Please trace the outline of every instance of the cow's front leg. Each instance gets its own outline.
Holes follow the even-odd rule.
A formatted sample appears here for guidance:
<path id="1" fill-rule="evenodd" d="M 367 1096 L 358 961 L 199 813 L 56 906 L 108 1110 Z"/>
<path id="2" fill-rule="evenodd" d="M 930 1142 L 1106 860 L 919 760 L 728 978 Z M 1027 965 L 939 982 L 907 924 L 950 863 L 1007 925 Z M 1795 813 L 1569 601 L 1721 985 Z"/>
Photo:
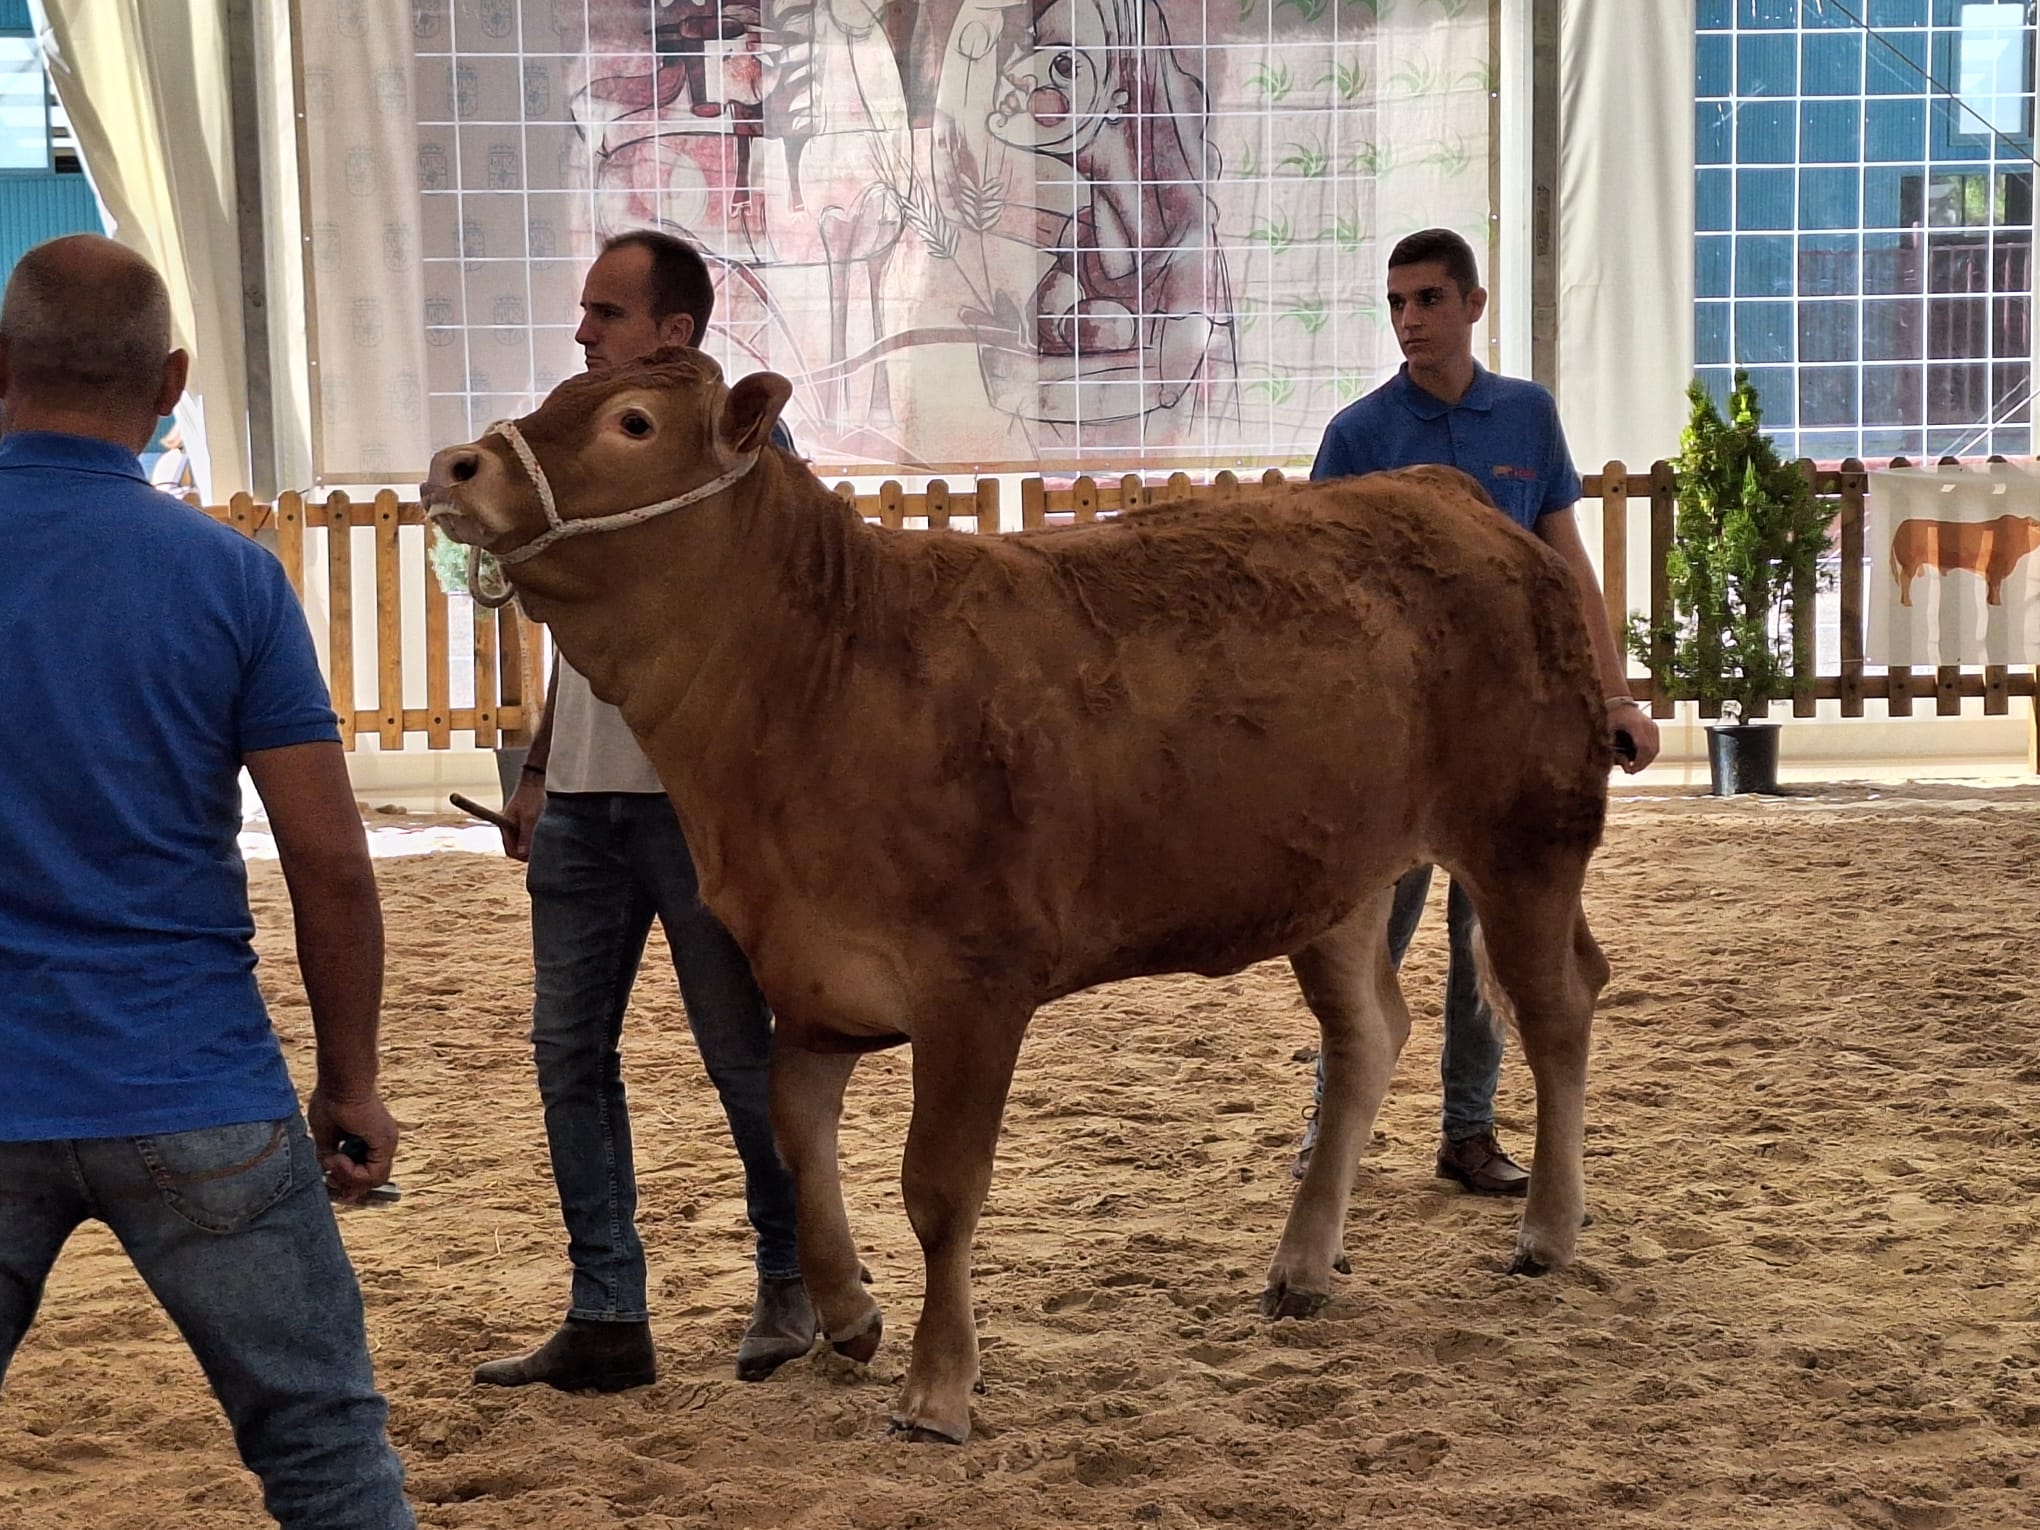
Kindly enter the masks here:
<path id="1" fill-rule="evenodd" d="M 1014 1023 L 918 1028 L 913 1045 L 914 1107 L 901 1175 L 905 1206 L 924 1253 L 927 1286 L 904 1390 L 892 1418 L 892 1430 L 913 1439 L 962 1444 L 970 1433 L 969 1400 L 981 1377 L 969 1279 L 973 1234 L 990 1181 L 1000 1123 L 1026 1016 Z"/>
<path id="2" fill-rule="evenodd" d="M 1320 1022 L 1325 1092 L 1319 1106 L 1317 1143 L 1270 1267 L 1259 1310 L 1268 1318 L 1311 1316 L 1329 1300 L 1331 1272 L 1340 1256 L 1344 1222 L 1355 1172 L 1411 1025 L 1388 951 L 1387 931 L 1392 888 L 1361 906 L 1347 921 L 1290 959 L 1306 1002 Z"/>
<path id="3" fill-rule="evenodd" d="M 775 1138 L 795 1180 L 800 1264 L 803 1280 L 825 1334 L 837 1350 L 859 1361 L 869 1361 L 877 1350 L 882 1332 L 882 1312 L 860 1279 L 860 1264 L 843 1200 L 839 1170 L 838 1129 L 845 1087 L 859 1059 L 856 1053 L 815 1053 L 789 1041 L 787 1028 L 780 1027 L 773 1063 L 772 1102 Z"/>

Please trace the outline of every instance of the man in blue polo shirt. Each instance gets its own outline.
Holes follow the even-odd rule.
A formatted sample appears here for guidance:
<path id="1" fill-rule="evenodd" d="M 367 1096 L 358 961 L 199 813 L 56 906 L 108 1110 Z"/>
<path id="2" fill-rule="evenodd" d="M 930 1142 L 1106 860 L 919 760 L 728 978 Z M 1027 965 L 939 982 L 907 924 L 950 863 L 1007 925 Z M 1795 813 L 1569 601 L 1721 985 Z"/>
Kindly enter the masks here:
<path id="1" fill-rule="evenodd" d="M 136 456 L 182 392 L 188 357 L 170 346 L 169 296 L 155 270 L 113 241 L 78 235 L 40 245 L 21 258 L 0 301 L 0 713 L 19 724 L 15 745 L 0 753 L 0 1315 L 0 1381 L 35 1315 L 50 1269 L 75 1226 L 90 1217 L 107 1223 L 195 1352 L 276 1521 L 292 1530 L 410 1530 L 413 1524 L 368 1357 L 361 1297 L 328 1198 L 356 1199 L 388 1178 L 398 1132 L 376 1090 L 383 929 L 373 872 L 305 619 L 279 564 L 265 549 L 151 488 Z M 269 812 L 289 893 L 318 1056 L 308 1129 L 258 989 L 244 867 L 237 847 L 244 766 Z M 344 1135 L 366 1142 L 365 1163 L 338 1151 Z"/>
<path id="2" fill-rule="evenodd" d="M 1626 770 L 1639 771 L 1657 755 L 1659 743 L 1656 725 L 1630 696 L 1624 660 L 1606 618 L 1597 576 L 1580 537 L 1573 508 L 1582 491 L 1550 393 L 1535 383 L 1490 374 L 1474 358 L 1473 335 L 1488 302 L 1470 245 L 1454 232 L 1437 228 L 1410 235 L 1395 245 L 1388 262 L 1387 303 L 1405 362 L 1395 377 L 1335 415 L 1326 430 L 1310 477 L 1324 479 L 1423 465 L 1452 466 L 1474 477 L 1503 513 L 1556 551 L 1574 572 L 1584 620 L 1600 674 L 1610 732 L 1627 737 Z M 1522 1195 L 1530 1176 L 1505 1153 L 1495 1132 L 1493 1106 L 1502 1057 L 1501 1036 L 1477 991 L 1470 942 L 1474 921 L 1470 900 L 1455 881 L 1448 889 L 1449 948 L 1441 1071 L 1444 1097 L 1436 1173 L 1480 1194 Z M 1399 964 L 1421 917 L 1433 869 L 1425 865 L 1408 873 L 1397 886 L 1390 921 L 1390 955 Z M 1293 1171 L 1300 1179 L 1315 1147 L 1317 1122 L 1313 1107 Z M 1322 1097 L 1324 1067 L 1320 1058 L 1316 1095 Z"/>

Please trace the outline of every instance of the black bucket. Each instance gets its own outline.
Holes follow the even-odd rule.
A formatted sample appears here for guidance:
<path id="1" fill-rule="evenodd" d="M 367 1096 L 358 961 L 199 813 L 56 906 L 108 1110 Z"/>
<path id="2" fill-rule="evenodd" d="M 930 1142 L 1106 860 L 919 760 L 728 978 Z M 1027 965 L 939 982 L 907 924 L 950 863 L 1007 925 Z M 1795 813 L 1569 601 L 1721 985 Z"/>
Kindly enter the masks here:
<path id="1" fill-rule="evenodd" d="M 1780 794 L 1777 782 L 1779 723 L 1758 722 L 1707 727 L 1713 795 L 1722 796 L 1741 794 Z"/>

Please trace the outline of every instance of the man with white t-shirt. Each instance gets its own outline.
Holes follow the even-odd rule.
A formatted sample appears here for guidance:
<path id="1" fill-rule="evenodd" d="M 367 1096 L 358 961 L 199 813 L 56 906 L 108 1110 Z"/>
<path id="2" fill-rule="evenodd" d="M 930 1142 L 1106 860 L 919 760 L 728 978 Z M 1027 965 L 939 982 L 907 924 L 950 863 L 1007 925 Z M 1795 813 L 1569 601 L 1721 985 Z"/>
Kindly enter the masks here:
<path id="1" fill-rule="evenodd" d="M 620 1050 L 622 1020 L 654 916 L 666 933 L 690 1027 L 724 1108 L 745 1171 L 747 1212 L 757 1235 L 757 1291 L 751 1320 L 736 1352 L 738 1377 L 756 1381 L 812 1348 L 817 1322 L 799 1274 L 793 1182 L 774 1145 L 768 1108 L 772 1018 L 740 948 L 700 900 L 692 858 L 659 778 L 616 709 L 594 698 L 584 677 L 559 660 L 547 706 L 506 812 L 505 852 L 529 865 L 535 980 L 532 1036 L 553 1171 L 569 1239 L 573 1287 L 566 1320 L 537 1351 L 479 1366 L 477 1383 L 512 1386 L 541 1382 L 566 1390 L 616 1391 L 653 1382 L 657 1367 L 649 1324 L 646 1260 L 635 1226 L 636 1189 Z M 637 230 L 610 239 L 584 279 L 578 340 L 593 371 L 698 340 L 712 315 L 715 290 L 695 250 L 667 234 Z"/>

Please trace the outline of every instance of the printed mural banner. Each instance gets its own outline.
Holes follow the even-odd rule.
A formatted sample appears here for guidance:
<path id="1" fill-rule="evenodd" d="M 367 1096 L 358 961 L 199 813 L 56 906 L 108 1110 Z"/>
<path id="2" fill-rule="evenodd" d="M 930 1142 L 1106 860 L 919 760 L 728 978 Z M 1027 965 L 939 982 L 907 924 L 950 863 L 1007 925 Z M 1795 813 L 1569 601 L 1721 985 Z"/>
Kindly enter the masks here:
<path id="1" fill-rule="evenodd" d="M 2040 470 L 2030 464 L 1990 463 L 1953 468 L 1872 470 L 1868 487 L 1868 524 L 1874 529 L 1870 555 L 1866 660 L 1882 665 L 1915 667 L 2040 663 L 2040 560 L 2031 556 L 2040 546 Z"/>
<path id="2" fill-rule="evenodd" d="M 1491 244 L 1489 0 L 942 0 L 909 5 L 868 0 L 413 0 L 296 0 L 322 479 L 412 477 L 437 443 L 466 439 L 581 367 L 573 336 L 580 276 L 603 238 L 638 226 L 666 229 L 701 247 L 719 278 L 718 318 L 705 343 L 732 376 L 770 367 L 794 382 L 788 421 L 804 452 L 828 468 L 1091 470 L 1308 462 L 1331 413 L 1390 374 L 1398 359 L 1381 296 L 1387 251 L 1400 236 L 1429 225 L 1459 229 L 1485 261 Z"/>

